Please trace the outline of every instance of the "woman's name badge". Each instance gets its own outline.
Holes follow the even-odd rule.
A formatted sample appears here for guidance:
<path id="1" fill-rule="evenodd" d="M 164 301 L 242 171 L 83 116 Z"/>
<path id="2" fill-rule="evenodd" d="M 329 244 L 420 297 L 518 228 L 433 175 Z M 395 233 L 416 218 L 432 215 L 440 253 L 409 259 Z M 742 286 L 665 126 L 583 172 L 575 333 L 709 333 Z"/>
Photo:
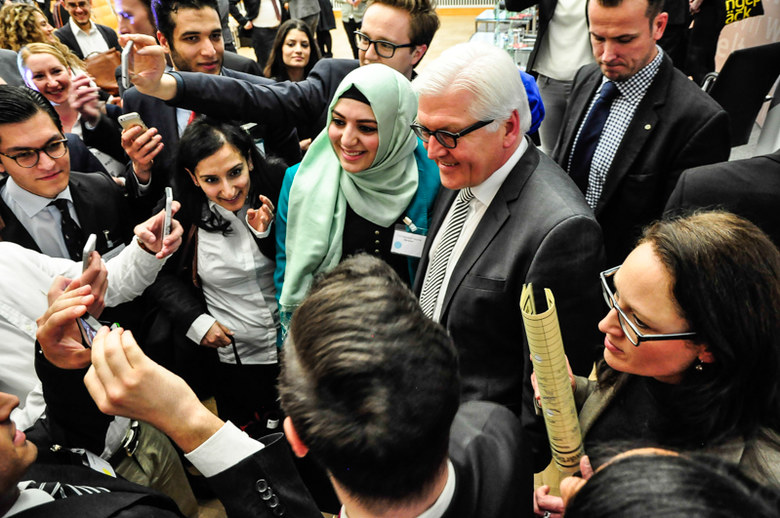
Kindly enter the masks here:
<path id="1" fill-rule="evenodd" d="M 420 258 L 422 254 L 426 236 L 412 233 L 407 231 L 402 228 L 395 228 L 391 245 L 391 253 Z"/>

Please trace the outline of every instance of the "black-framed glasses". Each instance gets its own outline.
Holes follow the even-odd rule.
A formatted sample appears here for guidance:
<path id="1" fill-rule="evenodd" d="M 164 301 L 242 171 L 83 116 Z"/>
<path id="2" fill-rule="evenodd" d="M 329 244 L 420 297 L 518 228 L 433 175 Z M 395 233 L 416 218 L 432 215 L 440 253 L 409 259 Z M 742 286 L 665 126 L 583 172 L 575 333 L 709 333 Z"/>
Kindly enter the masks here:
<path id="1" fill-rule="evenodd" d="M 605 301 L 610 308 L 616 309 L 620 326 L 622 330 L 628 339 L 634 346 L 638 346 L 642 341 L 657 341 L 681 339 L 689 339 L 696 336 L 696 332 L 686 332 L 662 334 L 644 334 L 639 331 L 633 322 L 630 321 L 628 317 L 617 302 L 614 285 L 614 276 L 621 266 L 617 266 L 604 271 L 600 273 L 600 278 L 602 286 L 602 290 Z"/>
<path id="2" fill-rule="evenodd" d="M 412 43 L 401 44 L 397 44 L 384 40 L 372 40 L 365 34 L 358 30 L 354 31 L 355 42 L 359 50 L 366 51 L 368 50 L 371 44 L 374 44 L 375 51 L 378 56 L 388 59 L 393 57 L 395 52 L 399 48 L 406 48 L 415 47 L 416 45 Z"/>
<path id="3" fill-rule="evenodd" d="M 430 130 L 426 128 L 418 123 L 411 124 L 411 128 L 415 133 L 423 142 L 428 143 L 432 135 L 444 148 L 453 149 L 458 145 L 456 140 L 495 121 L 494 120 L 479 121 L 456 133 L 443 130 Z"/>
<path id="4" fill-rule="evenodd" d="M 43 152 L 52 159 L 57 159 L 62 157 L 68 152 L 67 142 L 67 138 L 57 140 L 53 141 L 40 148 L 36 148 L 24 149 L 13 155 L 0 152 L 0 155 L 13 159 L 20 167 L 29 168 L 35 167 L 39 161 L 40 153 Z"/>

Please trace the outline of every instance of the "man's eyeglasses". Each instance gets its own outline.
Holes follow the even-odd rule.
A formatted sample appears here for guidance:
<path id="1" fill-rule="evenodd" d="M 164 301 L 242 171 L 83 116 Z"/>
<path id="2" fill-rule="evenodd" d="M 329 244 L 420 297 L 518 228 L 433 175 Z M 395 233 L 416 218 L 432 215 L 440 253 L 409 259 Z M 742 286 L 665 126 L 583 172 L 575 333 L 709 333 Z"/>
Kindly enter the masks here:
<path id="1" fill-rule="evenodd" d="M 605 301 L 610 308 L 616 309 L 620 326 L 622 330 L 630 342 L 635 346 L 639 346 L 642 341 L 657 341 L 681 339 L 689 339 L 697 335 L 695 332 L 687 332 L 663 334 L 642 334 L 621 308 L 617 302 L 613 281 L 615 273 L 619 270 L 620 266 L 618 266 L 599 273 L 602 286 L 602 290 Z"/>
<path id="2" fill-rule="evenodd" d="M 355 38 L 355 42 L 358 48 L 363 51 L 367 51 L 372 43 L 374 45 L 375 51 L 378 56 L 388 59 L 393 57 L 397 48 L 408 48 L 416 46 L 415 44 L 411 43 L 401 44 L 397 44 L 383 40 L 372 40 L 365 34 L 359 31 L 354 31 Z"/>
<path id="3" fill-rule="evenodd" d="M 61 139 L 50 142 L 43 147 L 39 148 L 24 149 L 13 155 L 0 152 L 0 155 L 13 159 L 19 166 L 26 168 L 31 168 L 36 166 L 39 161 L 40 153 L 43 152 L 52 159 L 57 159 L 62 157 L 68 152 L 67 139 Z"/>
<path id="4" fill-rule="evenodd" d="M 439 144 L 448 149 L 454 149 L 457 145 L 457 139 L 462 137 L 493 122 L 494 120 L 479 121 L 456 133 L 442 130 L 430 130 L 417 123 L 413 123 L 411 127 L 415 134 L 427 144 L 432 136 L 435 137 Z"/>

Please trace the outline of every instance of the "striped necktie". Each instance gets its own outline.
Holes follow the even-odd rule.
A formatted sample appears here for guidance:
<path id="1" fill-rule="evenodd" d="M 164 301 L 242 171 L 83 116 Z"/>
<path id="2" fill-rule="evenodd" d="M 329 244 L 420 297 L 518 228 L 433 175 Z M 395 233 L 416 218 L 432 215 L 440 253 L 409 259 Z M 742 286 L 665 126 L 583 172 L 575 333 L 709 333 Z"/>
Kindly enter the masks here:
<path id="1" fill-rule="evenodd" d="M 470 188 L 466 187 L 459 192 L 449 221 L 427 270 L 420 297 L 420 305 L 426 317 L 433 318 L 434 311 L 452 252 L 465 223 L 469 205 L 474 196 Z"/>

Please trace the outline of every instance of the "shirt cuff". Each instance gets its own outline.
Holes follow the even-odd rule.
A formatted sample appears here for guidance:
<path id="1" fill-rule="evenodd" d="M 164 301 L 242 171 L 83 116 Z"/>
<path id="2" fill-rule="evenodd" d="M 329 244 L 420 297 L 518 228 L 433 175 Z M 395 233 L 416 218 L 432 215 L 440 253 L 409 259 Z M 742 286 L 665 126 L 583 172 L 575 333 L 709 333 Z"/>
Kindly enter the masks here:
<path id="1" fill-rule="evenodd" d="M 199 345 L 208 331 L 216 321 L 216 319 L 210 315 L 206 314 L 202 314 L 194 320 L 187 332 L 186 337 Z"/>
<path id="2" fill-rule="evenodd" d="M 270 233 L 273 222 L 273 218 L 264 232 L 259 232 L 249 223 L 248 214 L 245 218 L 246 223 L 248 227 L 255 237 L 259 239 L 266 238 Z"/>
<path id="3" fill-rule="evenodd" d="M 204 476 L 208 478 L 216 475 L 234 466 L 246 458 L 264 448 L 263 444 L 251 438 L 228 420 L 220 429 L 194 450 L 184 455 Z"/>
<path id="4" fill-rule="evenodd" d="M 146 194 L 149 189 L 151 185 L 151 176 L 147 184 L 142 184 L 140 180 L 137 176 L 133 168 L 131 166 L 131 171 L 136 181 L 136 190 L 137 190 L 136 194 L 141 195 Z"/>

